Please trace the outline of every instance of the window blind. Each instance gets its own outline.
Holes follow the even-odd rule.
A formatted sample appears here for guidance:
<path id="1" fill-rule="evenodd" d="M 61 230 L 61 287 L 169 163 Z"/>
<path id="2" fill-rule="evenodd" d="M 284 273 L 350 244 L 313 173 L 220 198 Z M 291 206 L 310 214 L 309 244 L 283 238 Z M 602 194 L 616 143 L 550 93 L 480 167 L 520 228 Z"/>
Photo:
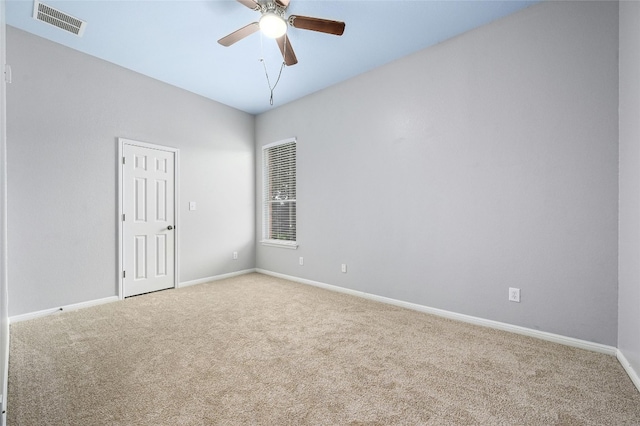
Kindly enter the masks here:
<path id="1" fill-rule="evenodd" d="M 287 141 L 266 146 L 263 150 L 263 203 L 263 239 L 272 240 L 286 242 L 296 242 L 296 141 L 287 140 Z"/>

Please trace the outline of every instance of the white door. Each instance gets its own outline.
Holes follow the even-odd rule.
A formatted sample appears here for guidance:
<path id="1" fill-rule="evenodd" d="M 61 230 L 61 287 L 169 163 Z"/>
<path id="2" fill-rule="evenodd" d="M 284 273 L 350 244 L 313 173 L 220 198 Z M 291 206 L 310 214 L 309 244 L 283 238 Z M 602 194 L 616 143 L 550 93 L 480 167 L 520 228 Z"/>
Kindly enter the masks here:
<path id="1" fill-rule="evenodd" d="M 123 245 L 123 287 L 124 297 L 175 287 L 175 225 L 174 221 L 175 213 L 175 152 L 134 145 L 125 144 L 123 148 Z"/>

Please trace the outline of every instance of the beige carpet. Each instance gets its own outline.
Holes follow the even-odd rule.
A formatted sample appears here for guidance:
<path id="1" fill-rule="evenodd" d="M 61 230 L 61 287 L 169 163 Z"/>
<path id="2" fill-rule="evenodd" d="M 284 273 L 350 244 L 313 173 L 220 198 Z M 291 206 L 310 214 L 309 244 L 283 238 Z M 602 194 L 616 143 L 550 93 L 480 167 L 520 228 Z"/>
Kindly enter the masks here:
<path id="1" fill-rule="evenodd" d="M 227 425 L 239 424 L 288 425 L 437 425 L 444 424 L 521 425 L 580 424 L 611 425 L 640 424 L 640 395 L 615 358 L 510 333 L 475 326 L 257 274 L 252 274 L 221 281 L 141 296 L 118 302 L 13 324 L 11 330 L 8 411 L 8 426 L 47 425 Z"/>

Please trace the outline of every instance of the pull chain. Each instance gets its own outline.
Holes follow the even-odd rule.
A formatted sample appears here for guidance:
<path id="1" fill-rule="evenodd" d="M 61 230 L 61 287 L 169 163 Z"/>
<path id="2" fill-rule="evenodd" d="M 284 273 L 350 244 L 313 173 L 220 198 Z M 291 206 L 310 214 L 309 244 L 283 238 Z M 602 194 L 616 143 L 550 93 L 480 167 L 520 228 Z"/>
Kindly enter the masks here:
<path id="1" fill-rule="evenodd" d="M 277 80 L 272 87 L 271 84 L 266 65 L 266 62 L 264 58 L 263 49 L 263 38 L 261 33 L 260 41 L 261 39 L 261 56 L 260 61 L 263 65 L 264 70 L 270 92 L 270 104 L 272 107 L 274 102 L 273 99 L 274 95 L 274 91 L 277 86 L 279 82 L 284 68 L 286 64 L 284 58 L 280 68 Z M 283 57 L 286 57 L 286 52 L 287 44 L 285 38 L 284 48 L 284 52 Z"/>

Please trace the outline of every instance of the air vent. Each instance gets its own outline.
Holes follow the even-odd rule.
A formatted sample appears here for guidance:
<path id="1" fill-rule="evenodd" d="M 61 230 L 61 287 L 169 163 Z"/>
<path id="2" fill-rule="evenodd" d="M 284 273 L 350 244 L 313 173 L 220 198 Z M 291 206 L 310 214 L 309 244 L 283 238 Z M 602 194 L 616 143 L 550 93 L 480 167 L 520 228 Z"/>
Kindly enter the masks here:
<path id="1" fill-rule="evenodd" d="M 50 6 L 44 4 L 36 0 L 34 3 L 33 18 L 40 21 L 44 22 L 81 37 L 86 27 L 87 23 Z"/>

